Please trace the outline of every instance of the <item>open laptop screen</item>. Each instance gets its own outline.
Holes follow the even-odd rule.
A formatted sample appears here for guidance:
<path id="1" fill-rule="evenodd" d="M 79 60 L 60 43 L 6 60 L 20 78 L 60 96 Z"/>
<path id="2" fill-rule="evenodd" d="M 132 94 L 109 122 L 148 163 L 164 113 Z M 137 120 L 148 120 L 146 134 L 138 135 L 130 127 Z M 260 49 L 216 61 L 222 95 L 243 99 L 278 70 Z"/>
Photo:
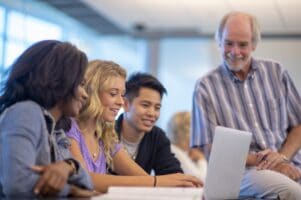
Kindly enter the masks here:
<path id="1" fill-rule="evenodd" d="M 239 196 L 240 185 L 245 168 L 246 160 L 250 145 L 252 134 L 249 132 L 223 127 L 218 126 L 216 127 L 208 165 L 208 169 L 206 178 L 204 191 L 206 199 L 235 199 Z"/>

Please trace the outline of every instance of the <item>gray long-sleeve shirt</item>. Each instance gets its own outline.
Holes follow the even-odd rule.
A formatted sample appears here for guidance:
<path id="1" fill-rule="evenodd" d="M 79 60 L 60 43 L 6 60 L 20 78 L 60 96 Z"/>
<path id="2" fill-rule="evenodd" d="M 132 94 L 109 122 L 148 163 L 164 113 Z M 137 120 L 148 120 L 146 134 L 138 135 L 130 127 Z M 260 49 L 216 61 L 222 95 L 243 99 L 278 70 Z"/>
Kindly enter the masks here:
<path id="1" fill-rule="evenodd" d="M 34 165 L 47 165 L 53 162 L 69 158 L 71 158 L 71 155 L 68 149 L 69 142 L 63 131 L 54 131 L 55 121 L 48 111 L 44 109 L 34 102 L 30 101 L 23 101 L 15 104 L 5 110 L 0 117 L 0 197 L 19 196 L 26 197 L 35 196 L 33 190 L 41 175 L 33 171 L 29 168 Z M 92 189 L 93 187 L 90 176 L 86 173 L 84 169 L 80 167 L 78 173 L 69 177 L 68 182 L 57 196 L 68 196 L 70 189 L 70 184 L 76 185 L 88 189 Z M 51 154 L 51 149 L 53 150 Z"/>

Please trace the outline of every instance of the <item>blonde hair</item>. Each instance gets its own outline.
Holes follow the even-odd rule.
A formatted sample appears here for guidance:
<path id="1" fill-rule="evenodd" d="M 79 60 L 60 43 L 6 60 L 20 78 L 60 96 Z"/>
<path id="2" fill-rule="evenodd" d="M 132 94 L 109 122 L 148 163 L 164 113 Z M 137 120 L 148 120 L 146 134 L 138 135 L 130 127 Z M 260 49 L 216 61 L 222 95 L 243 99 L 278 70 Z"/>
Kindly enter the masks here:
<path id="1" fill-rule="evenodd" d="M 186 137 L 190 135 L 190 129 L 191 117 L 190 112 L 182 111 L 184 112 L 178 112 L 173 115 L 170 120 L 168 124 L 168 133 L 173 144 L 179 144 L 180 140 L 181 141 Z"/>
<path id="2" fill-rule="evenodd" d="M 85 121 L 92 118 L 96 118 L 96 131 L 97 139 L 102 140 L 104 148 L 103 150 L 105 155 L 107 164 L 112 167 L 112 158 L 111 153 L 114 149 L 117 142 L 118 144 L 118 139 L 117 135 L 115 131 L 115 122 L 105 122 L 101 117 L 104 108 L 102 103 L 100 99 L 100 94 L 108 89 L 110 82 L 113 77 L 120 77 L 126 79 L 126 71 L 119 65 L 115 63 L 110 61 L 95 60 L 88 63 L 88 66 L 85 75 L 86 86 L 86 90 L 88 94 L 88 98 L 87 103 L 81 112 L 78 118 L 79 121 Z"/>

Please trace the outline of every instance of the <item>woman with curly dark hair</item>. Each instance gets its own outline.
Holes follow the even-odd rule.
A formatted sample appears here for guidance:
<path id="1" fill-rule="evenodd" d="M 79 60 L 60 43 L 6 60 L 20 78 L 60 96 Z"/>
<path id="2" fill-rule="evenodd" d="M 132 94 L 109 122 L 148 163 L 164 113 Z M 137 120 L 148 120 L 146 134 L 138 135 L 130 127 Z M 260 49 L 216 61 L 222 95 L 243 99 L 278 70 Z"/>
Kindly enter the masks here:
<path id="1" fill-rule="evenodd" d="M 56 131 L 54 129 L 56 122 L 65 117 L 72 117 L 77 116 L 87 97 L 83 79 L 87 64 L 87 58 L 85 54 L 69 43 L 52 40 L 46 40 L 36 43 L 30 47 L 16 59 L 12 66 L 8 77 L 1 92 L 0 105 L 0 197 L 4 197 L 19 196 L 23 197 L 44 196 L 89 196 L 93 194 L 90 191 L 93 187 L 89 176 L 76 160 L 72 159 L 68 147 L 68 141 L 63 131 Z"/>

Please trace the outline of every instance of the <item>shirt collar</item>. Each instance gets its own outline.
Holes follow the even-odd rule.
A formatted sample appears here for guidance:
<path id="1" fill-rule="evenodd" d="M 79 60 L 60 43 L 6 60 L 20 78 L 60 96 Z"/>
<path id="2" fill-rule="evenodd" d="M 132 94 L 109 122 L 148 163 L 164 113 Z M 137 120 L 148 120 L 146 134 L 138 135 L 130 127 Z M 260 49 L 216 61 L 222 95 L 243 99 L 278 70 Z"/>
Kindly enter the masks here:
<path id="1" fill-rule="evenodd" d="M 232 81 L 236 83 L 237 82 L 244 82 L 242 81 L 236 76 L 235 76 L 234 72 L 229 69 L 225 62 L 224 63 L 220 65 L 220 67 L 224 76 L 229 77 Z M 249 72 L 247 76 L 247 79 L 253 79 L 255 71 L 258 69 L 258 64 L 255 59 L 251 58 L 251 67 Z"/>
<path id="2" fill-rule="evenodd" d="M 49 111 L 44 108 L 42 108 L 43 113 L 45 118 L 47 129 L 50 135 L 51 134 L 54 132 L 55 126 L 55 122 L 54 118 Z"/>

